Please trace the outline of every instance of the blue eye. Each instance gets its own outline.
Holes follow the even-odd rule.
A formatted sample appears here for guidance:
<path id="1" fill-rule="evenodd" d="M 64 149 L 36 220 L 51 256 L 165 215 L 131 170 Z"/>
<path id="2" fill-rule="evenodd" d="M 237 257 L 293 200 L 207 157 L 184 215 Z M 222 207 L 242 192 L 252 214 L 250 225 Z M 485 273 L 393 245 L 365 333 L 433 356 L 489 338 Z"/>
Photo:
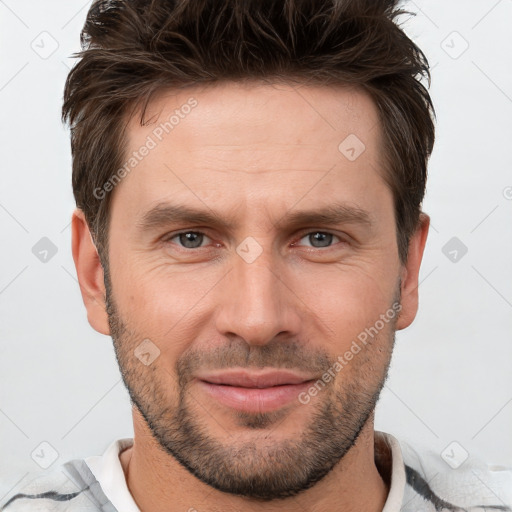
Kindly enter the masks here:
<path id="1" fill-rule="evenodd" d="M 198 231 L 182 231 L 184 232 L 177 233 L 164 239 L 164 242 L 170 242 L 177 238 L 178 242 L 177 245 L 185 249 L 198 249 L 204 247 L 202 243 L 211 239 L 203 233 Z M 322 231 L 312 231 L 303 235 L 299 240 L 307 239 L 309 243 L 307 246 L 315 248 L 324 248 L 332 246 L 334 238 L 341 241 L 339 237 L 331 233 Z"/>
<path id="2" fill-rule="evenodd" d="M 182 246 L 187 249 L 193 249 L 200 248 L 201 244 L 205 238 L 209 239 L 203 233 L 194 231 L 185 231 L 187 232 L 182 232 L 174 235 L 165 241 L 170 241 L 177 238 Z"/>
<path id="3" fill-rule="evenodd" d="M 337 236 L 331 233 L 320 231 L 315 231 L 307 234 L 300 239 L 306 238 L 313 243 L 309 246 L 316 248 L 329 247 L 332 243 L 334 237 L 340 240 Z M 313 245 L 318 243 L 320 245 Z"/>

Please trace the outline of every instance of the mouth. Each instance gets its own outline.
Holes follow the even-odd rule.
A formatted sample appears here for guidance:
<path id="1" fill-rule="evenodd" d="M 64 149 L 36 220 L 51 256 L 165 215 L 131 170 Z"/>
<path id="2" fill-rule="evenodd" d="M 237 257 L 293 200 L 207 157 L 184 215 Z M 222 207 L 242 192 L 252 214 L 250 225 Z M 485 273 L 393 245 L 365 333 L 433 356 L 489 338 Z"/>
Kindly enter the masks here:
<path id="1" fill-rule="evenodd" d="M 298 402 L 298 395 L 307 389 L 316 378 L 294 372 L 281 370 L 277 371 L 251 372 L 239 370 L 226 371 L 204 374 L 197 377 L 197 381 L 203 391 L 211 398 L 227 407 L 246 412 L 269 412 L 280 408 L 294 401 Z"/>

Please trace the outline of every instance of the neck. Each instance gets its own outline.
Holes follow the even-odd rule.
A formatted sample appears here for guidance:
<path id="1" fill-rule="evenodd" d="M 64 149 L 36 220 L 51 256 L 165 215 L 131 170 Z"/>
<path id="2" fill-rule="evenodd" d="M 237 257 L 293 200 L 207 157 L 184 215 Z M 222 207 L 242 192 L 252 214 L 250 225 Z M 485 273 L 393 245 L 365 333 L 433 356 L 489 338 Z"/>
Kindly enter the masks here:
<path id="1" fill-rule="evenodd" d="M 134 445 L 119 456 L 130 492 L 142 512 L 175 512 L 187 510 L 205 512 L 233 512 L 241 510 L 245 512 L 288 512 L 303 510 L 319 512 L 330 511 L 356 511 L 379 512 L 383 509 L 389 490 L 389 482 L 384 481 L 375 464 L 373 417 L 368 421 L 355 444 L 337 465 L 320 481 L 310 488 L 293 497 L 264 503 L 218 491 L 200 481 L 171 456 L 164 452 L 153 437 L 140 417 L 136 419 L 134 411 Z"/>

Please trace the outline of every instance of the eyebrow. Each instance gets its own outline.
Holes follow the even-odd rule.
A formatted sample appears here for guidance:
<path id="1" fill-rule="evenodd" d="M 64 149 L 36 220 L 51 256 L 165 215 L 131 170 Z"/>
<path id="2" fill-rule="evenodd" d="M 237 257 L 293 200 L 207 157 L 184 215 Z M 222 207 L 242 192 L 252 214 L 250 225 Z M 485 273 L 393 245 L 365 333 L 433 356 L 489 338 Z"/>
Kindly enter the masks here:
<path id="1" fill-rule="evenodd" d="M 137 229 L 143 232 L 157 229 L 178 223 L 203 224 L 231 231 L 235 231 L 236 223 L 232 220 L 225 219 L 211 210 L 201 210 L 185 205 L 175 205 L 167 203 L 159 203 L 145 213 L 136 223 Z M 314 210 L 289 211 L 273 224 L 283 226 L 289 229 L 293 229 L 308 224 L 324 224 L 333 225 L 350 223 L 351 224 L 359 224 L 371 228 L 373 224 L 370 214 L 365 210 L 355 205 L 340 203 L 333 203 Z"/>

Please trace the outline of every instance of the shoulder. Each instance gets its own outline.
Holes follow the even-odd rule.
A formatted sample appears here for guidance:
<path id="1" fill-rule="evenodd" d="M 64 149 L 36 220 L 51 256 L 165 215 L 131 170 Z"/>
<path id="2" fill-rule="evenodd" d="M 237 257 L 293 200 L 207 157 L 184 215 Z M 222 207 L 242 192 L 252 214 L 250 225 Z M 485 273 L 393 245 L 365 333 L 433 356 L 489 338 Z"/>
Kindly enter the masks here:
<path id="1" fill-rule="evenodd" d="M 34 477 L 15 494 L 2 504 L 0 511 L 12 512 L 25 511 L 57 511 L 65 509 L 64 504 L 73 500 L 80 491 L 73 483 L 66 474 L 65 469 L 61 466 L 60 468 Z"/>
<path id="2" fill-rule="evenodd" d="M 84 460 L 76 460 L 69 461 L 56 469 L 36 476 L 3 503 L 0 507 L 0 512 L 70 512 L 76 510 L 82 512 L 91 512 L 95 511 L 116 512 L 115 508 L 100 498 L 102 494 L 98 483 L 88 468 Z"/>
<path id="3" fill-rule="evenodd" d="M 100 482 L 110 482 L 116 471 L 120 472 L 120 478 L 124 478 L 119 460 L 119 452 L 133 444 L 133 438 L 121 438 L 113 441 L 103 455 L 71 460 L 55 469 L 39 474 L 20 489 L 0 503 L 0 512 L 69 512 L 73 511 L 88 512 L 100 511 L 105 512 L 118 512 L 115 507 L 108 498 Z"/>
<path id="4" fill-rule="evenodd" d="M 512 467 L 494 467 L 471 455 L 458 442 L 453 442 L 440 453 L 422 448 L 415 449 L 405 441 L 399 441 L 406 475 L 406 484 L 404 500 L 404 506 L 408 503 L 410 510 L 418 510 L 418 506 L 424 506 L 426 510 L 469 511 L 474 512 L 488 510 L 497 510 L 505 512 L 512 512 Z M 408 512 L 409 508 L 405 508 L 404 512 Z"/>

